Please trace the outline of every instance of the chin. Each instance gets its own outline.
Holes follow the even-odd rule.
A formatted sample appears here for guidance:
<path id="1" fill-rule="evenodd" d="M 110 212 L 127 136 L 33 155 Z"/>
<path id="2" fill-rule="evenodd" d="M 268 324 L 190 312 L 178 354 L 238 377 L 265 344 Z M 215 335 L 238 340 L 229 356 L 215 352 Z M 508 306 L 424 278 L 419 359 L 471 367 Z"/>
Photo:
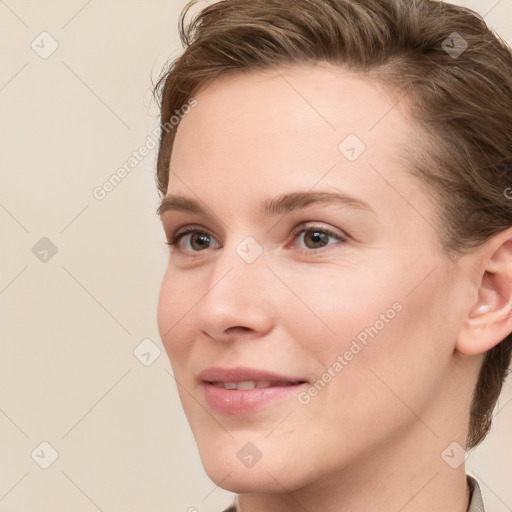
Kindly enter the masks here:
<path id="1" fill-rule="evenodd" d="M 308 480 L 307 472 L 302 455 L 297 454 L 298 459 L 292 456 L 283 448 L 271 443 L 269 439 L 251 441 L 241 440 L 240 435 L 234 438 L 213 440 L 206 438 L 198 444 L 202 464 L 209 478 L 218 486 L 228 491 L 236 493 L 262 492 L 275 493 L 283 493 L 283 488 L 292 491 L 300 488 L 307 484 Z"/>
<path id="2" fill-rule="evenodd" d="M 255 466 L 251 468 L 245 468 L 239 464 L 231 463 L 227 465 L 220 464 L 214 460 L 202 460 L 205 471 L 209 478 L 218 486 L 228 491 L 239 494 L 244 493 L 281 493 L 284 487 L 289 489 L 290 481 L 285 481 L 282 472 L 279 468 L 265 466 L 261 461 Z"/>
<path id="3" fill-rule="evenodd" d="M 218 486 L 226 490 L 237 494 L 248 493 L 271 493 L 282 492 L 282 487 L 273 479 L 267 473 L 247 471 L 235 471 L 227 477 L 225 473 L 221 474 L 215 469 L 209 471 L 205 468 L 208 477 Z"/>

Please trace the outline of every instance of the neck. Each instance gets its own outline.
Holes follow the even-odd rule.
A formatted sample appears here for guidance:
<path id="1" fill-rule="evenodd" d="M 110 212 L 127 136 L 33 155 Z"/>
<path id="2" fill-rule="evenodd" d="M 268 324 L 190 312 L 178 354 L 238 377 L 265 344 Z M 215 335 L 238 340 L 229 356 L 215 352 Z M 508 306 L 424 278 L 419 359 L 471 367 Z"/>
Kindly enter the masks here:
<path id="1" fill-rule="evenodd" d="M 378 452 L 371 450 L 358 460 L 357 465 L 351 465 L 334 474 L 330 473 L 322 475 L 306 487 L 279 493 L 252 493 L 240 494 L 237 498 L 238 512 L 287 512 L 291 510 L 313 512 L 399 512 L 467 512 L 470 494 L 463 462 L 457 469 L 452 468 L 441 456 L 446 447 L 457 438 L 452 436 L 434 434 L 419 420 L 408 432 L 399 434 Z M 456 450 L 444 456 L 452 462 L 458 457 Z M 459 438 L 459 444 L 464 445 L 463 440 Z"/>

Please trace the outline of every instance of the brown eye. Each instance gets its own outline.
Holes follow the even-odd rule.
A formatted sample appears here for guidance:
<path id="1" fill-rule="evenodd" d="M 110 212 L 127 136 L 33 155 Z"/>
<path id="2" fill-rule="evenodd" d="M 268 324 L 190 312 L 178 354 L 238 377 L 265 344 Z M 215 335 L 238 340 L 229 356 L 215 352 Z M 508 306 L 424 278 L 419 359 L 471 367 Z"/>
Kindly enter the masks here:
<path id="1" fill-rule="evenodd" d="M 206 234 L 200 233 L 192 233 L 190 237 L 190 246 L 195 250 L 202 250 L 206 248 L 208 248 L 210 241 L 210 236 Z"/>
<path id="2" fill-rule="evenodd" d="M 180 252 L 199 252 L 212 247 L 217 248 L 220 244 L 207 232 L 194 228 L 188 228 L 175 234 L 167 244 Z"/>
<path id="3" fill-rule="evenodd" d="M 313 249 L 317 248 L 322 247 L 328 244 L 329 239 L 329 235 L 322 231 L 316 230 L 309 230 L 305 232 L 304 241 L 305 245 L 309 248 Z"/>
<path id="4" fill-rule="evenodd" d="M 346 238 L 339 234 L 335 233 L 329 229 L 318 226 L 307 226 L 301 225 L 295 229 L 294 240 L 298 240 L 299 249 L 302 250 L 321 249 L 326 246 L 333 245 L 332 239 L 335 242 L 347 242 Z"/>

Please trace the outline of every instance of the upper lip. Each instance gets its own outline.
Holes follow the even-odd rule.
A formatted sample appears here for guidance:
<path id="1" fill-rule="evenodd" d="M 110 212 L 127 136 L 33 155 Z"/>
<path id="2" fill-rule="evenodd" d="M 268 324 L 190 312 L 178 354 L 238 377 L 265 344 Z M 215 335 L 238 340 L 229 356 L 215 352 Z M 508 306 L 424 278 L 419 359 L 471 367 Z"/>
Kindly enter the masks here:
<path id="1" fill-rule="evenodd" d="M 290 382 L 306 382 L 306 380 L 300 377 L 289 376 L 263 370 L 248 367 L 239 366 L 231 368 L 213 367 L 207 368 L 200 372 L 198 376 L 201 381 L 206 382 L 242 382 L 253 381 Z"/>

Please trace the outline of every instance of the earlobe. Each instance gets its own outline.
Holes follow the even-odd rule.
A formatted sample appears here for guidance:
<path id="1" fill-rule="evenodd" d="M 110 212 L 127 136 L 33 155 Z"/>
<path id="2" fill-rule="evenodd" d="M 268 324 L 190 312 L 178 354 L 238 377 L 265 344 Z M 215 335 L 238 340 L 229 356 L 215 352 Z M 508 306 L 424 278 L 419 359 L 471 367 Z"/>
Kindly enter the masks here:
<path id="1" fill-rule="evenodd" d="M 471 306 L 459 332 L 456 344 L 456 350 L 466 355 L 472 355 L 486 352 L 498 344 L 512 332 L 512 227 L 489 240 L 478 252 L 478 262 L 468 271 L 474 274 L 467 278 L 476 283 L 477 289 L 477 299 Z M 475 282 L 474 272 L 478 274 Z"/>

